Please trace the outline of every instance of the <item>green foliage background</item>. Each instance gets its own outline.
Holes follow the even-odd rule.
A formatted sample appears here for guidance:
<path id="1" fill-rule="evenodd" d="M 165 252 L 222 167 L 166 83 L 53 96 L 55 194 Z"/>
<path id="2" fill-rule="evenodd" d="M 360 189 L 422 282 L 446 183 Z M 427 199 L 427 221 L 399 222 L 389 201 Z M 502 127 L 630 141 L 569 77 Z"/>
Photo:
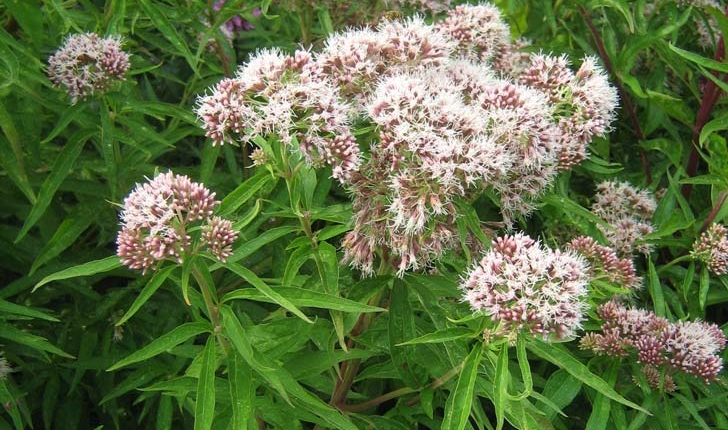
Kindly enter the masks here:
<path id="1" fill-rule="evenodd" d="M 462 303 L 457 285 L 467 263 L 454 257 L 444 262 L 439 275 L 410 274 L 400 280 L 385 276 L 366 279 L 340 263 L 339 240 L 351 227 L 350 201 L 325 172 L 305 168 L 286 180 L 251 166 L 245 150 L 210 146 L 193 112 L 195 99 L 259 48 L 278 47 L 290 51 L 300 43 L 319 47 L 327 34 L 350 26 L 376 22 L 392 13 L 382 2 L 228 1 L 208 28 L 209 4 L 191 0 L 30 1 L 2 0 L 0 10 L 0 350 L 15 371 L 0 381 L 0 429 L 9 428 L 281 428 L 399 429 L 414 428 L 660 428 L 728 428 L 725 377 L 710 385 L 687 378 L 678 380 L 678 392 L 665 394 L 632 383 L 638 363 L 612 360 L 579 350 L 576 342 L 561 344 L 522 339 L 514 346 L 482 343 L 483 322 Z M 706 86 L 727 90 L 725 56 L 698 45 L 694 22 L 713 17 L 724 35 L 728 29 L 728 19 L 716 8 L 679 8 L 674 2 L 660 2 L 658 14 L 646 13 L 647 1 L 497 1 L 516 36 L 534 40 L 534 49 L 579 58 L 586 54 L 610 59 L 613 82 L 623 88 L 619 117 L 610 136 L 591 145 L 592 158 L 557 179 L 536 213 L 517 227 L 554 244 L 565 230 L 600 237 L 588 212 L 595 183 L 617 177 L 662 194 L 653 222 L 658 229 L 648 239 L 657 250 L 636 262 L 646 285 L 636 299 L 640 305 L 672 320 L 728 321 L 728 283 L 685 257 L 699 233 L 711 222 L 725 221 L 728 163 L 725 136 L 728 117 L 724 99 L 705 101 Z M 223 201 L 219 213 L 234 219 L 241 236 L 225 265 L 201 257 L 142 276 L 121 266 L 115 253 L 119 206 L 134 184 L 167 168 L 205 184 Z M 63 90 L 53 88 L 46 75 L 47 60 L 70 33 L 121 34 L 132 64 L 126 80 L 105 95 L 71 105 Z M 256 27 L 229 43 L 216 27 L 239 13 Z M 198 286 L 206 282 L 216 286 L 220 325 L 215 327 Z M 336 388 L 339 375 L 352 378 L 350 393 Z M 487 207 L 462 215 L 476 226 Z M 599 328 L 593 310 L 586 331 Z M 206 39 L 215 40 L 216 49 L 207 49 Z"/>

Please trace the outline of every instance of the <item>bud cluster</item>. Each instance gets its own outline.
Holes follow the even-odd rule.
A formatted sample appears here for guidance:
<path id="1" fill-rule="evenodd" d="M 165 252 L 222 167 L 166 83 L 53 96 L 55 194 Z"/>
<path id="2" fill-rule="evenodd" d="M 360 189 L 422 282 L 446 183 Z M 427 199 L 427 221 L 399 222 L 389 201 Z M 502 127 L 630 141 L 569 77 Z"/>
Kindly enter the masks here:
<path id="1" fill-rule="evenodd" d="M 721 224 L 714 223 L 694 242 L 691 254 L 693 259 L 701 261 L 707 265 L 709 271 L 719 276 L 728 273 L 728 229 Z"/>
<path id="2" fill-rule="evenodd" d="M 123 264 L 131 268 L 146 271 L 160 261 L 168 259 L 181 263 L 186 256 L 196 251 L 195 245 L 203 247 L 223 262 L 230 255 L 232 243 L 237 239 L 238 233 L 233 230 L 231 222 L 213 215 L 213 209 L 221 203 L 214 199 L 215 195 L 202 185 L 191 181 L 187 176 L 175 175 L 169 172 L 157 176 L 146 183 L 140 184 L 125 198 L 121 215 L 122 229 L 117 236 L 118 254 Z M 198 221 L 201 225 L 199 239 L 194 241 L 191 234 Z"/>
<path id="3" fill-rule="evenodd" d="M 571 240 L 566 246 L 581 255 L 590 263 L 589 271 L 592 279 L 603 277 L 620 287 L 629 291 L 634 291 L 640 289 L 642 285 L 642 281 L 641 277 L 637 276 L 634 262 L 628 258 L 620 258 L 612 248 L 600 244 L 593 238 L 586 236 L 580 236 Z"/>
<path id="4" fill-rule="evenodd" d="M 616 357 L 626 357 L 635 351 L 637 358 L 637 362 L 643 365 L 647 382 L 655 388 L 659 387 L 658 369 L 662 368 L 665 373 L 665 384 L 662 388 L 666 390 L 674 389 L 674 383 L 671 375 L 677 372 L 683 372 L 699 378 L 708 383 L 715 380 L 723 365 L 720 353 L 726 344 L 726 337 L 717 325 L 699 321 L 680 321 L 672 323 L 650 311 L 638 309 L 629 309 L 613 300 L 602 305 L 596 311 L 603 322 L 600 333 L 592 332 L 583 337 L 580 345 L 582 349 L 589 349 L 600 355 Z"/>

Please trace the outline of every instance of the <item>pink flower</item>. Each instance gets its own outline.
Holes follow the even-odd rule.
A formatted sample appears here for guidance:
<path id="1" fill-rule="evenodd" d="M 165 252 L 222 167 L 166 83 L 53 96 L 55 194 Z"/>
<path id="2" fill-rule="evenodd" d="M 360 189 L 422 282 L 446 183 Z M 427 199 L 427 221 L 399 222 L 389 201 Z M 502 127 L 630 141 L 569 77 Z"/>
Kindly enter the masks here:
<path id="1" fill-rule="evenodd" d="M 75 104 L 78 99 L 84 99 L 93 94 L 106 92 L 113 82 L 124 80 L 124 75 L 129 67 L 129 56 L 121 50 L 121 40 L 117 37 L 102 38 L 93 32 L 69 36 L 62 47 L 57 50 L 49 59 L 48 75 L 52 83 L 57 87 L 64 86 L 71 97 L 72 103 Z"/>
<path id="2" fill-rule="evenodd" d="M 589 280 L 586 263 L 581 257 L 569 252 L 554 251 L 521 233 L 497 238 L 492 248 L 466 275 L 461 284 L 465 300 L 469 302 L 473 311 L 481 311 L 500 323 L 503 334 L 523 330 L 547 338 L 552 335 L 559 339 L 566 339 L 574 336 L 576 330 L 580 328 L 586 304 L 587 286 Z"/>
<path id="3" fill-rule="evenodd" d="M 647 253 L 651 250 L 651 246 L 644 242 L 644 237 L 654 231 L 654 227 L 650 221 L 655 210 L 657 203 L 651 193 L 646 190 L 639 190 L 627 183 L 614 181 L 606 181 L 598 184 L 594 203 L 591 209 L 594 214 L 604 220 L 607 225 L 597 225 L 611 246 L 620 254 L 629 255 L 635 250 L 642 253 Z"/>
<path id="4" fill-rule="evenodd" d="M 500 12 L 495 6 L 487 3 L 477 5 L 461 5 L 449 11 L 446 18 L 435 25 L 437 29 L 458 43 L 456 54 L 487 63 L 490 63 L 493 59 L 510 41 L 509 29 L 506 23 L 502 20 Z"/>
<path id="5" fill-rule="evenodd" d="M 707 383 L 715 380 L 723 365 L 719 354 L 726 344 L 726 337 L 717 325 L 699 321 L 679 321 L 671 324 L 664 318 L 656 316 L 653 312 L 639 309 L 628 309 L 613 300 L 600 306 L 596 311 L 604 322 L 601 328 L 601 333 L 590 333 L 581 339 L 581 349 L 590 349 L 598 354 L 616 357 L 624 357 L 635 351 L 637 362 L 642 364 L 649 384 L 659 389 L 659 378 L 654 377 L 660 368 L 669 375 L 678 372 L 683 372 L 701 378 Z M 665 378 L 664 390 L 674 389 L 673 377 Z"/>
<path id="6" fill-rule="evenodd" d="M 195 251 L 192 244 L 197 243 L 190 234 L 190 228 L 196 221 L 202 221 L 202 240 L 210 252 L 223 262 L 231 252 L 230 246 L 237 237 L 237 232 L 233 231 L 231 223 L 218 217 L 212 217 L 213 211 L 220 202 L 214 199 L 215 195 L 202 185 L 191 181 L 187 176 L 174 175 L 170 172 L 157 176 L 146 183 L 140 184 L 125 198 L 121 219 L 122 228 L 117 237 L 118 253 L 123 264 L 133 269 L 140 269 L 145 272 L 158 262 L 169 258 L 180 263 L 189 254 Z"/>
<path id="7" fill-rule="evenodd" d="M 702 233 L 698 240 L 695 241 L 691 255 L 694 259 L 704 262 L 712 273 L 719 275 L 723 275 L 728 273 L 728 230 L 721 224 L 713 223 L 706 231 Z"/>
<path id="8" fill-rule="evenodd" d="M 629 291 L 633 291 L 641 288 L 642 278 L 636 275 L 636 270 L 633 261 L 627 258 L 620 258 L 612 248 L 601 245 L 592 238 L 585 236 L 580 236 L 568 242 L 567 247 L 582 255 L 590 264 L 589 272 L 594 280 L 603 277 L 623 288 Z"/>

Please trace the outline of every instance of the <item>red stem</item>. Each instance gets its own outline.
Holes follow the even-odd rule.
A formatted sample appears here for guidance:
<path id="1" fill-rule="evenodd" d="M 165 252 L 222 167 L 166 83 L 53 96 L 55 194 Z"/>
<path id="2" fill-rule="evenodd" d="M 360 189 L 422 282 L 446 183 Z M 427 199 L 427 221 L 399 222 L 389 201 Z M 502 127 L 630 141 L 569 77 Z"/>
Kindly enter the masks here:
<path id="1" fill-rule="evenodd" d="M 686 173 L 688 177 L 694 177 L 697 173 L 700 158 L 698 150 L 701 131 L 710 118 L 716 103 L 721 94 L 721 89 L 711 79 L 706 84 L 693 131 L 692 138 L 692 147 L 686 168 Z M 723 61 L 726 55 L 724 37 L 722 33 L 719 38 L 714 57 L 714 61 Z M 692 190 L 692 184 L 684 184 L 682 188 L 682 195 L 688 201 Z M 726 6 L 725 15 L 728 16 L 728 8 Z M 717 72 L 713 71 L 715 77 L 719 76 Z M 721 80 L 726 81 L 725 74 Z"/>

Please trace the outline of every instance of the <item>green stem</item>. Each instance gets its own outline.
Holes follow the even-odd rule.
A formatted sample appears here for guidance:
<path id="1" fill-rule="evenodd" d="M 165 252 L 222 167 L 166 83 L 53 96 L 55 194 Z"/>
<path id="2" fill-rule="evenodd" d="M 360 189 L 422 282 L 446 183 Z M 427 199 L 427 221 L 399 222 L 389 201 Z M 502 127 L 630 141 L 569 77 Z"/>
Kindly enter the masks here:
<path id="1" fill-rule="evenodd" d="M 197 266 L 193 265 L 191 272 L 200 287 L 203 298 L 215 332 L 217 333 L 220 327 L 219 322 L 219 308 L 213 296 L 213 286 L 209 285 L 206 279 L 202 274 Z"/>
<path id="2" fill-rule="evenodd" d="M 658 269 L 657 268 L 657 273 L 660 274 L 664 273 L 669 267 L 676 264 L 685 261 L 690 260 L 693 258 L 689 255 L 683 255 L 679 257 L 678 257 L 663 265 Z"/>

